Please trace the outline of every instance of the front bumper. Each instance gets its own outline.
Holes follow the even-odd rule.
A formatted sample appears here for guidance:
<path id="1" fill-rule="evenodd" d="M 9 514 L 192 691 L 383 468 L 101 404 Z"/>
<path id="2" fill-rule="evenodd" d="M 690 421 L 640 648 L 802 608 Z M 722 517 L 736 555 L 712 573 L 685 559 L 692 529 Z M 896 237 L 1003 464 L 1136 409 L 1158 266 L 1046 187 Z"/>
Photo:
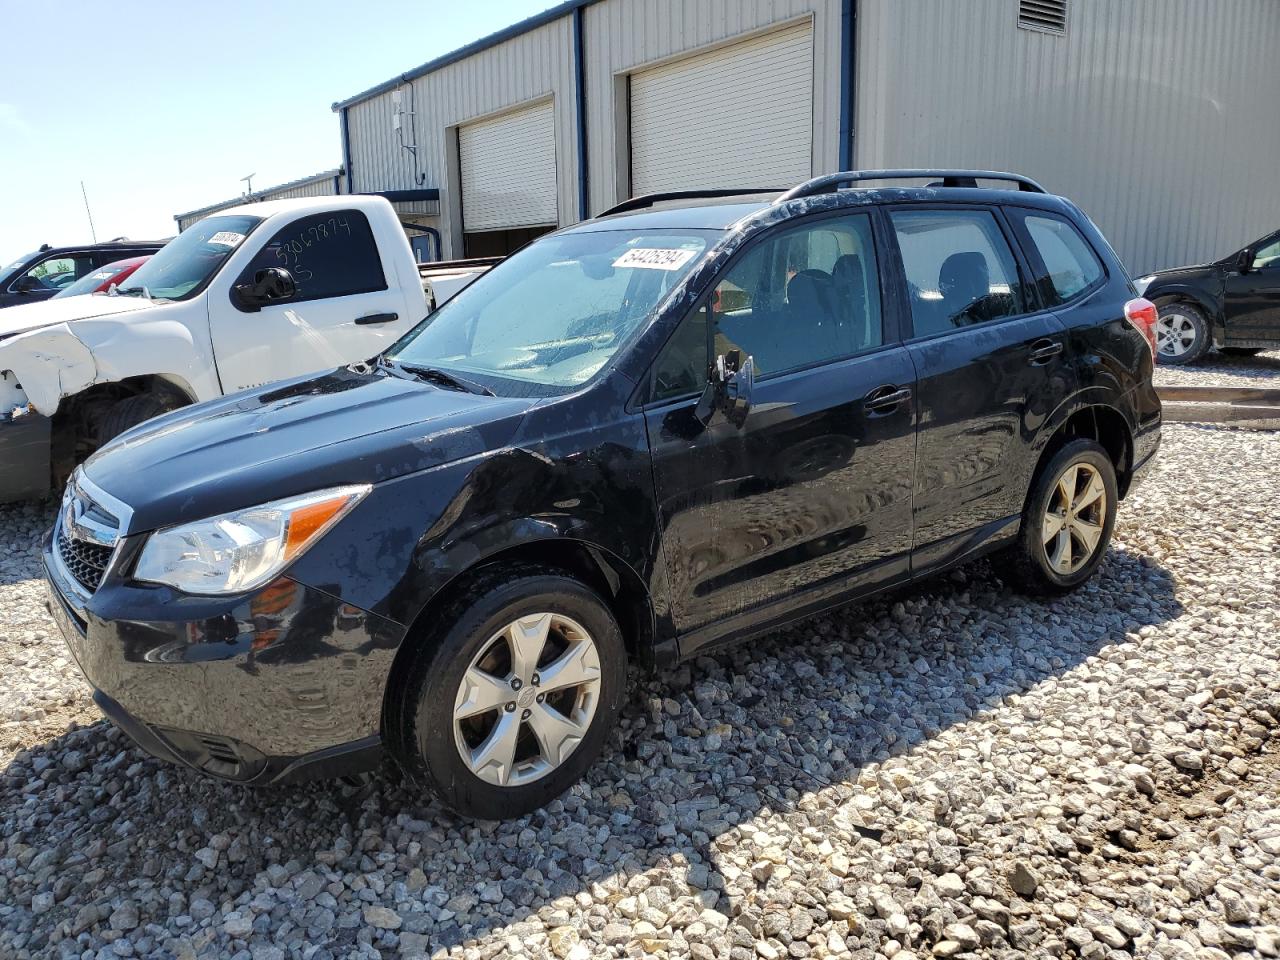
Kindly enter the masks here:
<path id="1" fill-rule="evenodd" d="M 0 503 L 42 498 L 49 492 L 51 467 L 50 451 L 51 419 L 31 412 L 15 418 L 7 411 L 0 411 Z"/>
<path id="2" fill-rule="evenodd" d="M 404 628 L 283 576 L 255 593 L 231 598 L 196 598 L 159 586 L 133 584 L 110 570 L 100 588 L 83 603 L 66 567 L 55 558 L 51 536 L 43 545 L 49 607 L 76 661 L 92 686 L 98 707 L 150 754 L 230 781 L 260 785 L 347 774 L 375 767 L 381 754 L 380 721 L 384 686 Z M 124 541 L 115 568 L 124 570 L 141 543 Z"/>

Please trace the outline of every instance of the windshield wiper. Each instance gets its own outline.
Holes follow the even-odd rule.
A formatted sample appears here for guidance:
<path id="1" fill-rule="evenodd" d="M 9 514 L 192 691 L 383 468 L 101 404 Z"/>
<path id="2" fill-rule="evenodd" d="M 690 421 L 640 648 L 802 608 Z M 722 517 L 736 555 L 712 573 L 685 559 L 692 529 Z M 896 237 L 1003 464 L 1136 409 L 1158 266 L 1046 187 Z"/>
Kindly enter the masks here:
<path id="1" fill-rule="evenodd" d="M 408 364 L 385 358 L 380 361 L 385 364 L 404 371 L 423 380 L 438 385 L 478 395 L 491 396 L 496 396 L 493 391 L 479 383 L 466 379 L 440 369 Z"/>

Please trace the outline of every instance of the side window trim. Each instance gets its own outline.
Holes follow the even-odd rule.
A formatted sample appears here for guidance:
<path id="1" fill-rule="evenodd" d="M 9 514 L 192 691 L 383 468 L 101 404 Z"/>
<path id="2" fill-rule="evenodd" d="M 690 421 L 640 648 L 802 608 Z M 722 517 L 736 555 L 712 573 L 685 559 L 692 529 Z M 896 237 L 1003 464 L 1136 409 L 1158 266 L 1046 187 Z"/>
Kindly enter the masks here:
<path id="1" fill-rule="evenodd" d="M 1089 236 L 1067 217 L 1055 211 L 1017 205 L 1010 205 L 1007 209 L 1008 218 L 1032 272 L 1037 279 L 1033 286 L 1043 302 L 1047 302 L 1049 291 L 1053 290 L 1053 303 L 1043 309 L 1054 310 L 1074 306 L 1093 296 L 1110 283 L 1112 277 L 1107 258 L 1100 253 Z M 1098 279 L 1066 300 L 1061 300 L 1052 284 L 1047 267 L 1025 221 L 1031 216 L 1058 221 L 1074 231 L 1094 258 L 1101 271 Z M 1048 284 L 1048 289 L 1043 288 L 1041 284 Z"/>
<path id="2" fill-rule="evenodd" d="M 783 220 L 771 225 L 749 239 L 737 249 L 707 284 L 655 352 L 636 391 L 637 400 L 632 401 L 639 410 L 647 411 L 681 403 L 701 395 L 699 391 L 658 399 L 653 397 L 658 360 L 681 326 L 709 303 L 719 285 L 733 268 L 760 244 L 768 242 L 778 234 L 827 219 L 841 219 L 859 215 L 868 216 L 877 270 L 881 310 L 881 344 L 854 353 L 780 371 L 756 375 L 757 383 L 869 355 L 902 342 L 900 322 L 890 323 L 890 312 L 886 307 L 886 302 L 893 292 L 885 277 L 886 258 L 891 251 L 885 245 L 885 224 L 880 222 L 879 204 L 846 206 Z M 714 323 L 708 322 L 706 361 L 709 369 L 714 353 Z"/>
<path id="3" fill-rule="evenodd" d="M 986 329 L 1008 321 L 1034 316 L 1046 311 L 1029 277 L 1029 265 L 1017 240 L 997 204 L 983 203 L 900 202 L 882 205 L 895 266 L 898 289 L 895 293 L 902 303 L 902 342 L 907 343 L 924 342 L 965 333 L 975 329 Z M 1008 247 L 1018 275 L 1018 283 L 1026 301 L 1022 312 L 1011 314 L 968 327 L 960 327 L 917 335 L 914 328 L 914 318 L 903 256 L 892 221 L 893 212 L 932 211 L 938 210 L 975 211 L 986 212 L 991 216 Z"/>

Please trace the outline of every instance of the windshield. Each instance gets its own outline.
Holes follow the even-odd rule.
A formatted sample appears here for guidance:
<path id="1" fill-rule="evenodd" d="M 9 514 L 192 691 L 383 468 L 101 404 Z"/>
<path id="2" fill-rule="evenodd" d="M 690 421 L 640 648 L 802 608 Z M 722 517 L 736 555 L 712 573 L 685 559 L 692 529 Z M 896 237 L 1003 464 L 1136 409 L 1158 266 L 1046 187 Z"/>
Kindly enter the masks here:
<path id="1" fill-rule="evenodd" d="M 241 215 L 207 217 L 178 235 L 135 272 L 117 292 L 125 294 L 148 295 L 152 298 L 176 300 L 191 296 L 203 289 L 232 252 L 261 221 L 258 217 Z"/>
<path id="2" fill-rule="evenodd" d="M 10 279 L 28 263 L 33 259 L 38 256 L 40 251 L 34 251 L 6 265 L 0 267 L 0 285 L 7 283 Z"/>
<path id="3" fill-rule="evenodd" d="M 664 297 L 698 261 L 719 232 L 697 230 L 578 232 L 541 239 L 492 269 L 448 302 L 392 349 L 388 356 L 402 364 L 447 370 L 464 376 L 475 375 L 499 394 L 558 393 L 581 386 L 595 375 Z"/>
<path id="4" fill-rule="evenodd" d="M 122 274 L 133 266 L 136 261 L 130 259 L 109 264 L 91 272 L 63 289 L 55 295 L 54 299 L 83 295 L 92 293 Z"/>

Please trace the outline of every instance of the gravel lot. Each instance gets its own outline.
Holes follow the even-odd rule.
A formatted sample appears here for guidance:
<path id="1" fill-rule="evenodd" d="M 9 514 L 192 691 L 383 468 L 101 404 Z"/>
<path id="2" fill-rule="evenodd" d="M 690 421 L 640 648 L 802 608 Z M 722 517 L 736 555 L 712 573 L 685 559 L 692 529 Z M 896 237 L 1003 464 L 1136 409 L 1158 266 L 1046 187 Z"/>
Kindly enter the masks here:
<path id="1" fill-rule="evenodd" d="M 1115 545 L 1099 576 L 1079 595 L 1043 606 L 1008 595 L 984 563 L 931 584 L 925 592 L 865 603 L 637 686 L 610 749 L 584 784 L 543 811 L 511 824 L 461 823 L 384 776 L 359 787 L 324 784 L 261 793 L 232 788 L 147 759 L 97 716 L 43 608 L 35 549 L 48 512 L 0 507 L 0 956 L 313 958 L 442 955 L 469 957 L 819 957 L 1042 956 L 1207 958 L 1280 955 L 1280 601 L 1280 435 L 1170 424 L 1158 468 L 1123 508 Z"/>
<path id="2" fill-rule="evenodd" d="M 1197 364 L 1183 367 L 1157 365 L 1153 381 L 1158 386 L 1280 387 L 1280 351 L 1265 352 L 1252 357 L 1231 356 L 1213 351 Z"/>

